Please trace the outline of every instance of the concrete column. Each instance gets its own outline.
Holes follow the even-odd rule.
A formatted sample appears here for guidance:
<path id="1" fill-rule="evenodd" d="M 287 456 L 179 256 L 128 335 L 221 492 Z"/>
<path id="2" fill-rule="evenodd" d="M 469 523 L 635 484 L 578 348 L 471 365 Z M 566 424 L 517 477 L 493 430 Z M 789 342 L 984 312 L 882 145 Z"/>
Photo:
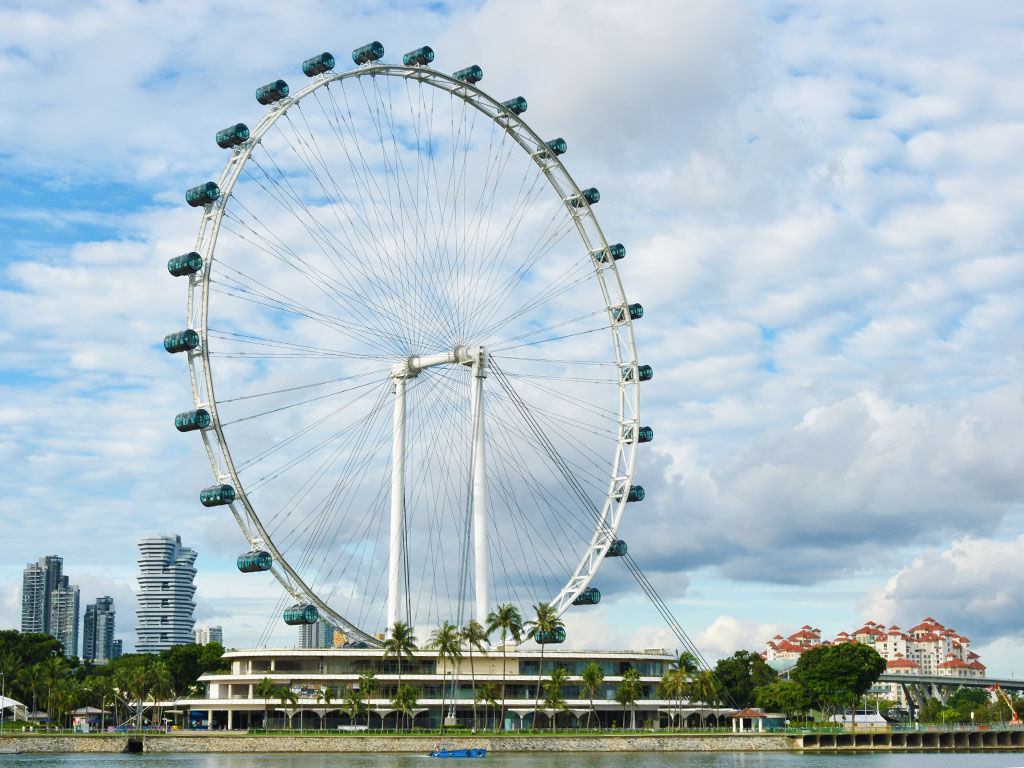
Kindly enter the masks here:
<path id="1" fill-rule="evenodd" d="M 758 731 L 759 733 L 763 733 L 763 719 L 759 718 L 757 720 Z"/>
<path id="2" fill-rule="evenodd" d="M 270 671 L 275 673 L 276 669 L 276 659 L 272 658 L 270 662 Z"/>
<path id="3" fill-rule="evenodd" d="M 233 717 L 234 711 L 229 709 L 227 712 L 227 726 L 228 730 L 233 730 Z"/>
<path id="4" fill-rule="evenodd" d="M 248 698 L 250 699 L 254 698 L 254 684 L 250 683 L 248 686 Z"/>
<path id="5" fill-rule="evenodd" d="M 742 718 L 736 718 L 739 722 L 739 732 L 742 733 L 744 732 L 744 719 Z"/>
<path id="6" fill-rule="evenodd" d="M 214 722 L 214 714 L 213 710 L 208 710 L 208 729 L 212 730 Z"/>
<path id="7" fill-rule="evenodd" d="M 737 733 L 737 719 L 733 717 L 732 724 L 732 729 L 733 733 Z"/>

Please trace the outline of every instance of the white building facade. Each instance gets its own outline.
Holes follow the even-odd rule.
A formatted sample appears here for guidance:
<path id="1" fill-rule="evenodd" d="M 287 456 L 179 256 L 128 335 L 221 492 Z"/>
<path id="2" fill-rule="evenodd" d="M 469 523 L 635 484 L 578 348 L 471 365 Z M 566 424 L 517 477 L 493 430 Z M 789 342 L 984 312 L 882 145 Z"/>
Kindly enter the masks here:
<path id="1" fill-rule="evenodd" d="M 193 643 L 195 578 L 197 552 L 182 545 L 180 535 L 163 535 L 143 538 L 140 542 L 138 612 L 136 653 L 156 653 L 177 645 Z"/>

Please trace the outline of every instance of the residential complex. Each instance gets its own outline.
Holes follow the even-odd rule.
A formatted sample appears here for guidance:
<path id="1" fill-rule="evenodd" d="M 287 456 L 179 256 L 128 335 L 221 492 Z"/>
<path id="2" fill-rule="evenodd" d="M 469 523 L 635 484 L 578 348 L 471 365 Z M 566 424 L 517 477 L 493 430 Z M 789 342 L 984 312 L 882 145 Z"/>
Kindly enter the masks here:
<path id="1" fill-rule="evenodd" d="M 62 642 L 64 655 L 68 657 L 77 655 L 79 628 L 79 588 L 69 583 L 69 578 L 62 573 L 63 561 L 61 557 L 52 555 L 43 557 L 36 563 L 27 564 L 23 574 L 21 631 L 50 634 Z"/>
<path id="2" fill-rule="evenodd" d="M 82 648 L 82 659 L 99 663 L 107 661 L 113 658 L 113 649 L 115 625 L 115 611 L 113 599 L 108 596 L 98 598 L 93 604 L 86 606 L 84 618 L 84 626 Z"/>
<path id="3" fill-rule="evenodd" d="M 112 644 L 112 648 L 111 659 L 115 659 L 120 658 L 123 654 L 123 639 L 114 639 Z"/>
<path id="4" fill-rule="evenodd" d="M 194 565 L 197 555 L 195 551 L 182 545 L 180 535 L 163 535 L 143 538 L 138 544 L 141 555 L 138 562 L 140 568 L 137 619 L 138 617 L 136 651 L 140 653 L 156 653 L 177 645 L 193 643 L 195 578 L 196 572 Z"/>
<path id="5" fill-rule="evenodd" d="M 194 642 L 198 645 L 206 645 L 212 642 L 223 643 L 223 630 L 221 626 L 196 626 L 194 633 Z"/>
<path id="6" fill-rule="evenodd" d="M 230 664 L 230 672 L 204 674 L 199 679 L 207 688 L 202 698 L 185 698 L 164 704 L 178 710 L 191 710 L 191 723 L 222 728 L 261 727 L 266 706 L 271 727 L 283 727 L 287 716 L 292 727 L 299 728 L 301 718 L 306 728 L 367 728 L 395 728 L 397 713 L 392 701 L 399 679 L 398 659 L 384 658 L 382 649 L 345 647 L 341 648 L 276 650 L 262 649 L 226 652 L 223 659 Z M 465 656 L 454 664 L 434 651 L 417 650 L 402 660 L 401 682 L 418 688 L 418 699 L 412 710 L 413 726 L 438 728 L 442 715 L 442 687 L 448 716 L 454 691 L 456 720 L 469 728 L 473 723 L 473 685 L 479 693 L 486 684 L 495 699 L 477 704 L 477 727 L 491 727 L 499 719 L 500 705 L 504 702 L 506 729 L 528 728 L 533 719 L 541 649 L 523 650 L 509 642 L 504 655 L 500 648 Z M 591 662 L 597 663 L 605 675 L 594 696 L 595 715 L 603 727 L 623 727 L 623 706 L 614 700 L 615 690 L 631 667 L 640 673 L 640 693 L 636 706 L 637 727 L 667 727 L 679 713 L 678 702 L 657 699 L 658 682 L 676 657 L 663 649 L 640 651 L 566 651 L 547 648 L 544 653 L 541 686 L 556 667 L 569 673 L 563 689 L 566 710 L 558 713 L 558 727 L 585 724 L 590 710 L 589 695 L 582 686 L 581 673 Z M 374 672 L 376 688 L 369 692 L 369 713 L 352 718 L 344 709 L 344 690 L 358 686 L 361 673 Z M 731 710 L 686 703 L 681 710 L 687 726 L 724 724 Z M 265 701 L 254 690 L 264 677 L 298 694 L 298 707 L 282 708 L 277 697 Z M 547 727 L 548 722 L 542 702 L 537 726 Z M 507 688 L 505 702 L 501 698 L 503 664 Z M 324 691 L 331 693 L 325 704 Z"/>

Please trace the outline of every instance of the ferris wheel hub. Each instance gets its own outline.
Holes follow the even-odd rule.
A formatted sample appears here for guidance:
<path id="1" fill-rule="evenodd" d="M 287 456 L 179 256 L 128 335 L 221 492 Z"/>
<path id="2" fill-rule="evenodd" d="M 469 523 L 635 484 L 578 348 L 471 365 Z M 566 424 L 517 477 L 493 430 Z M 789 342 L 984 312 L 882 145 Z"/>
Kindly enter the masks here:
<path id="1" fill-rule="evenodd" d="M 473 366 L 478 365 L 482 368 L 487 366 L 489 362 L 489 355 L 485 347 L 479 346 L 457 346 L 448 352 L 431 355 L 414 355 L 401 362 L 394 365 L 391 370 L 391 378 L 396 379 L 407 379 L 416 377 L 419 373 L 427 368 L 450 364 L 459 364 L 467 366 Z"/>

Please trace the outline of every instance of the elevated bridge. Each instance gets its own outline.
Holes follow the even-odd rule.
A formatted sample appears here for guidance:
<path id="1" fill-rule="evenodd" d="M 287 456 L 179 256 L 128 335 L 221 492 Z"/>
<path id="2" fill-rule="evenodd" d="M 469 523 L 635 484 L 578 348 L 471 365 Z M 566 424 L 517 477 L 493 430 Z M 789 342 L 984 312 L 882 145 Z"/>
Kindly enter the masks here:
<path id="1" fill-rule="evenodd" d="M 952 693 L 961 688 L 978 688 L 983 689 L 993 685 L 999 685 L 1005 692 L 1024 692 L 1024 681 L 1006 678 L 978 677 L 959 677 L 939 675 L 885 674 L 880 675 L 878 683 L 892 683 L 900 685 L 907 701 L 913 703 L 916 708 L 930 698 L 935 698 L 945 705 Z"/>

